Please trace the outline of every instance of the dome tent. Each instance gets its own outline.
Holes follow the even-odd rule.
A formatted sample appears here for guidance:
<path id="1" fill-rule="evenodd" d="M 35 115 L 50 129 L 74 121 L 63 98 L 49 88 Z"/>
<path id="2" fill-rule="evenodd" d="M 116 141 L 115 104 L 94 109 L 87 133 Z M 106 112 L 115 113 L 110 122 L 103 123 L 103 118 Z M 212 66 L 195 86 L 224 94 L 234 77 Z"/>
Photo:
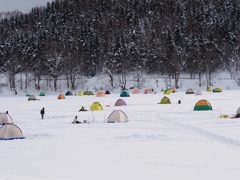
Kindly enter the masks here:
<path id="1" fill-rule="evenodd" d="M 59 94 L 57 98 L 58 99 L 65 99 L 65 95 L 63 94 Z"/>
<path id="2" fill-rule="evenodd" d="M 44 92 L 40 92 L 39 95 L 40 96 L 45 96 L 45 93 Z"/>
<path id="3" fill-rule="evenodd" d="M 196 95 L 202 95 L 202 94 L 201 90 L 197 90 L 195 94 Z"/>
<path id="4" fill-rule="evenodd" d="M 28 91 L 26 94 L 27 98 L 28 97 L 31 95 Z"/>
<path id="5" fill-rule="evenodd" d="M 110 94 L 110 92 L 111 91 L 107 90 L 106 89 L 105 94 Z"/>
<path id="6" fill-rule="evenodd" d="M 102 105 L 98 102 L 94 102 L 90 107 L 91 112 L 92 111 L 96 111 L 103 110 Z"/>
<path id="7" fill-rule="evenodd" d="M 163 94 L 171 94 L 171 91 L 169 90 L 165 90 Z"/>
<path id="8" fill-rule="evenodd" d="M 190 88 L 186 90 L 186 94 L 195 94 L 193 90 Z"/>
<path id="9" fill-rule="evenodd" d="M 24 137 L 20 128 L 14 124 L 12 123 L 6 123 L 8 124 L 4 124 L 1 128 L 0 126 L 0 140 L 7 140 L 20 139 L 24 139 Z"/>
<path id="10" fill-rule="evenodd" d="M 144 92 L 144 94 L 152 94 L 153 90 L 152 92 L 152 89 L 145 89 Z"/>
<path id="11" fill-rule="evenodd" d="M 222 89 L 220 88 L 217 88 L 213 89 L 214 94 L 215 93 L 219 93 L 222 92 Z"/>
<path id="12" fill-rule="evenodd" d="M 133 94 L 139 94 L 140 92 L 140 90 L 138 89 L 134 89 L 133 92 Z"/>
<path id="13" fill-rule="evenodd" d="M 78 96 L 83 96 L 83 93 L 82 92 L 78 92 L 77 95 Z"/>
<path id="14" fill-rule="evenodd" d="M 125 101 L 122 99 L 118 99 L 115 103 L 114 107 L 115 106 L 126 106 L 127 105 Z"/>
<path id="15" fill-rule="evenodd" d="M 130 93 L 129 95 L 128 91 L 124 90 L 120 93 L 120 97 L 130 97 Z"/>
<path id="16" fill-rule="evenodd" d="M 171 102 L 169 98 L 165 96 L 161 99 L 160 104 L 171 104 Z"/>
<path id="17" fill-rule="evenodd" d="M 123 111 L 119 110 L 114 110 L 109 116 L 107 119 L 107 123 L 117 123 L 124 122 L 128 122 L 128 118 L 127 116 Z"/>
<path id="18" fill-rule="evenodd" d="M 31 95 L 28 97 L 28 101 L 33 101 L 38 100 L 35 95 Z"/>
<path id="19" fill-rule="evenodd" d="M 86 91 L 82 94 L 85 95 L 94 95 L 92 91 Z"/>
<path id="20" fill-rule="evenodd" d="M 197 111 L 212 110 L 212 106 L 211 105 L 207 100 L 203 99 L 201 100 L 199 100 L 195 105 L 194 110 Z"/>
<path id="21" fill-rule="evenodd" d="M 106 96 L 104 92 L 100 91 L 98 93 L 97 91 L 96 97 L 105 97 Z"/>
<path id="22" fill-rule="evenodd" d="M 73 93 L 71 91 L 67 91 L 65 94 L 65 96 L 73 96 Z"/>

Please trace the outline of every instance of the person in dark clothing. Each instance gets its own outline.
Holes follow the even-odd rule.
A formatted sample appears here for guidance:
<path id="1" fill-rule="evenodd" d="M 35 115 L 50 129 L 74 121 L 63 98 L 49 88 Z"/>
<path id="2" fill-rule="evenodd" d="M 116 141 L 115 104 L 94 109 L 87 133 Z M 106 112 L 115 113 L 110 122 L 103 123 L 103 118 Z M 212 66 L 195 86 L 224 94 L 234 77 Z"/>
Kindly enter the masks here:
<path id="1" fill-rule="evenodd" d="M 81 122 L 77 120 L 77 116 L 76 115 L 72 123 L 74 124 L 78 124 L 81 123 Z"/>
<path id="2" fill-rule="evenodd" d="M 42 119 L 44 119 L 45 109 L 46 108 L 42 108 L 40 112 Z"/>
<path id="3" fill-rule="evenodd" d="M 84 107 L 83 105 L 79 111 L 87 111 Z"/>

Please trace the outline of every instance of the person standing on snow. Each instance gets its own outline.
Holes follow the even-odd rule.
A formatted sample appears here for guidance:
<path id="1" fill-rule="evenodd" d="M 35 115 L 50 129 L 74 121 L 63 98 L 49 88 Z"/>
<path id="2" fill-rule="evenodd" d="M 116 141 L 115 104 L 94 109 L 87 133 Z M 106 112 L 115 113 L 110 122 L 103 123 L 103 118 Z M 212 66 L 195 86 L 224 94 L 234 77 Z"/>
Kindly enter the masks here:
<path id="1" fill-rule="evenodd" d="M 40 112 L 42 119 L 44 119 L 45 109 L 46 108 L 42 108 Z"/>

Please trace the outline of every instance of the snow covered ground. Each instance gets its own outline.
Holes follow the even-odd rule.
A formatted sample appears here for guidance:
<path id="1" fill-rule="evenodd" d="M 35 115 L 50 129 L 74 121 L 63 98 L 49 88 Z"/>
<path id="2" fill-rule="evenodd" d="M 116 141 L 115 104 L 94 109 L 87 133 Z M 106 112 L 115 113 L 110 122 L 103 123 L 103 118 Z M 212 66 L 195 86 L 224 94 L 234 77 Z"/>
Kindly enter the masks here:
<path id="1" fill-rule="evenodd" d="M 218 118 L 222 114 L 233 115 L 239 107 L 240 90 L 225 90 L 221 93 L 209 93 L 202 90 L 203 96 L 187 95 L 183 91 L 168 95 L 172 103 L 167 105 L 158 104 L 163 96 L 162 91 L 155 94 L 134 94 L 130 93 L 130 97 L 121 98 L 126 101 L 127 106 L 114 106 L 115 101 L 120 98 L 119 93 L 111 94 L 105 97 L 87 96 L 68 96 L 63 100 L 58 100 L 57 95 L 47 95 L 43 97 L 38 97 L 40 101 L 28 101 L 26 96 L 7 96 L 1 97 L 0 111 L 9 111 L 15 124 L 21 128 L 26 139 L 7 141 L 0 141 L 0 159 L 1 163 L 0 174 L 0 180 L 98 180 L 157 180 L 161 179 L 168 180 L 230 180 L 239 180 L 240 176 L 240 119 Z M 128 123 L 105 123 L 103 122 L 114 109 L 120 109 L 126 113 L 129 119 Z M 195 103 L 201 99 L 207 99 L 213 107 L 213 111 L 193 111 Z M 82 105 L 89 109 L 91 104 L 96 101 L 100 102 L 105 110 L 97 111 L 78 112 Z M 88 120 L 90 124 L 75 124 L 71 123 L 76 114 L 79 121 Z M 45 119 L 41 119 L 40 110 L 44 106 L 46 110 Z M 182 104 L 176 103 L 181 98 Z"/>

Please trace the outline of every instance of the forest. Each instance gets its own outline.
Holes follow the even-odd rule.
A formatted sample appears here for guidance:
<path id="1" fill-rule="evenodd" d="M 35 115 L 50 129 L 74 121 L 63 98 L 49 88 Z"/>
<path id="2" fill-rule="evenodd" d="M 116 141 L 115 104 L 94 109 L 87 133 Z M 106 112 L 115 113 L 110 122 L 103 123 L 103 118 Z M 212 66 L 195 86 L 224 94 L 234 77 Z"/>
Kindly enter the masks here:
<path id="1" fill-rule="evenodd" d="M 44 79 L 50 79 L 56 92 L 58 88 L 57 82 L 62 78 L 66 79 L 68 88 L 76 89 L 76 80 L 82 76 L 91 77 L 104 73 L 108 75 L 111 83 L 114 75 L 121 76 L 123 83 L 129 73 L 134 72 L 150 74 L 168 75 L 174 79 L 175 87 L 178 87 L 179 78 L 182 73 L 189 73 L 191 77 L 197 76 L 200 83 L 204 73 L 211 80 L 212 74 L 217 70 L 229 71 L 232 77 L 240 79 L 240 62 L 239 58 L 240 52 L 239 42 L 240 34 L 240 0 L 216 0 L 212 1 L 204 0 L 199 1 L 195 0 L 96 0 L 92 1 L 82 0 L 57 0 L 48 3 L 43 7 L 35 7 L 28 13 L 9 13 L 0 19 L 0 71 L 8 80 L 10 89 L 15 89 L 17 85 L 16 75 L 20 74 L 25 77 L 25 82 L 21 82 L 21 89 L 28 89 L 27 81 L 29 76 L 33 77 L 37 90 Z"/>

